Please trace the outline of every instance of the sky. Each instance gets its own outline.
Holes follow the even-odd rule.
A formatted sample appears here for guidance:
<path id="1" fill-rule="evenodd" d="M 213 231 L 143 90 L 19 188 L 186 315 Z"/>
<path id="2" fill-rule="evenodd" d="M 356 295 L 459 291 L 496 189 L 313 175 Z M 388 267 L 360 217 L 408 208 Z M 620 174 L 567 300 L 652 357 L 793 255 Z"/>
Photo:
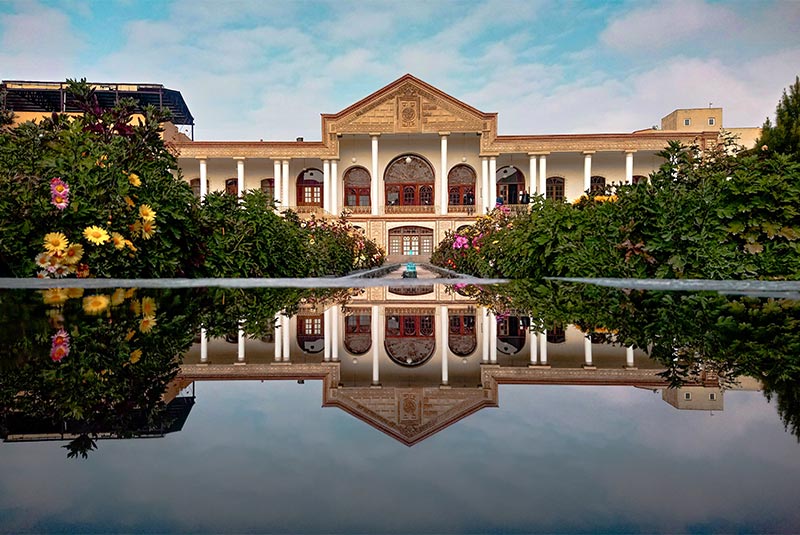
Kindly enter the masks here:
<path id="1" fill-rule="evenodd" d="M 713 2 L 698 0 L 643 0 L 608 2 L 548 0 L 419 1 L 111 0 L 0 0 L 0 78 L 54 81 L 82 77 L 99 82 L 159 83 L 181 92 L 196 120 L 195 139 L 202 140 L 320 140 L 320 114 L 337 112 L 408 73 L 485 112 L 498 112 L 499 134 L 626 132 L 653 126 L 675 108 L 723 106 L 725 127 L 760 126 L 774 111 L 782 92 L 800 72 L 800 1 Z"/>

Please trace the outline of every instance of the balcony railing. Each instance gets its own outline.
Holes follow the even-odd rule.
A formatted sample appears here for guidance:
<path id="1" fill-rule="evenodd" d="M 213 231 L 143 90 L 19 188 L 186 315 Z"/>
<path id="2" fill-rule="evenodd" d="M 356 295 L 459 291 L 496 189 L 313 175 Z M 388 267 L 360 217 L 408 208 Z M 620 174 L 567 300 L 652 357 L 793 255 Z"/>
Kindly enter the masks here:
<path id="1" fill-rule="evenodd" d="M 435 213 L 435 207 L 432 205 L 389 205 L 385 207 L 385 214 L 430 214 Z"/>
<path id="2" fill-rule="evenodd" d="M 476 208 L 474 205 L 448 205 L 448 213 L 465 213 L 470 215 L 476 212 Z"/>

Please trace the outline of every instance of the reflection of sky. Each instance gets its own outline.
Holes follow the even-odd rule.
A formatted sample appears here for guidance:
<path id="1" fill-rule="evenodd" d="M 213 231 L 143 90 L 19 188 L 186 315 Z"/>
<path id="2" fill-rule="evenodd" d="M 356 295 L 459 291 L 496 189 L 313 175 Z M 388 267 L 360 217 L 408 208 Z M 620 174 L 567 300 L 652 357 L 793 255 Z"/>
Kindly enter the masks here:
<path id="1" fill-rule="evenodd" d="M 86 461 L 71 461 L 56 443 L 0 444 L 0 531 L 55 531 L 372 532 L 518 532 L 541 531 L 602 532 L 748 531 L 767 532 L 800 530 L 800 513 L 796 506 L 796 487 L 800 477 L 800 445 L 784 431 L 774 408 L 757 392 L 726 392 L 724 412 L 677 411 L 650 391 L 624 387 L 500 386 L 500 409 L 484 409 L 410 449 L 338 409 L 320 409 L 321 387 L 317 380 L 305 383 L 276 382 L 199 383 L 197 402 L 183 431 L 159 440 L 102 441 Z"/>

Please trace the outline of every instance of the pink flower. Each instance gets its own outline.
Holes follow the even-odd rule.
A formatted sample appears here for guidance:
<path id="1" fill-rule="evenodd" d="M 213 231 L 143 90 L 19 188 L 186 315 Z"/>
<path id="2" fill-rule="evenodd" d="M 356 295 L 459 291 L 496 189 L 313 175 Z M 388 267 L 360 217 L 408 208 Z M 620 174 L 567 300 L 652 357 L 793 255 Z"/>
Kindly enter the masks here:
<path id="1" fill-rule="evenodd" d="M 458 235 L 455 239 L 453 245 L 453 249 L 469 248 L 469 241 L 466 237 Z"/>
<path id="2" fill-rule="evenodd" d="M 70 192 L 68 184 L 58 177 L 51 179 L 50 185 L 51 197 L 51 203 L 60 210 L 66 208 L 69 202 L 69 194 Z"/>
<path id="3" fill-rule="evenodd" d="M 69 201 L 68 197 L 54 194 L 51 199 L 51 203 L 58 209 L 61 210 L 65 209 L 68 205 Z"/>

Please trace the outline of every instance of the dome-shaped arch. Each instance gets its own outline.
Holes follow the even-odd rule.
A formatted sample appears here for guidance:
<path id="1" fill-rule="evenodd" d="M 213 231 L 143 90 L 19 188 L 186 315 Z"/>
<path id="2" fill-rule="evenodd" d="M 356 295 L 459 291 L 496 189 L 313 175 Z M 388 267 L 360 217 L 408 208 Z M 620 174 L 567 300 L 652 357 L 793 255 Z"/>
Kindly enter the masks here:
<path id="1" fill-rule="evenodd" d="M 322 207 L 323 203 L 324 187 L 323 172 L 316 168 L 306 168 L 297 175 L 296 188 L 297 198 L 297 206 L 309 206 Z"/>
<path id="2" fill-rule="evenodd" d="M 397 364 L 406 367 L 413 367 L 421 365 L 429 361 L 433 355 L 436 347 L 435 334 L 435 320 L 433 315 L 421 315 L 393 314 L 389 313 L 386 317 L 384 346 L 390 359 Z"/>
<path id="3" fill-rule="evenodd" d="M 525 177 L 522 171 L 518 168 L 512 165 L 508 165 L 498 169 L 496 173 L 497 184 L 496 197 L 498 201 L 502 199 L 503 204 L 522 204 L 521 195 L 526 194 L 525 185 Z"/>
<path id="4" fill-rule="evenodd" d="M 434 193 L 434 185 L 435 177 L 434 168 L 428 160 L 416 154 L 408 153 L 394 158 L 389 164 L 384 173 L 386 207 L 407 206 L 427 206 L 432 210 L 435 202 Z"/>

